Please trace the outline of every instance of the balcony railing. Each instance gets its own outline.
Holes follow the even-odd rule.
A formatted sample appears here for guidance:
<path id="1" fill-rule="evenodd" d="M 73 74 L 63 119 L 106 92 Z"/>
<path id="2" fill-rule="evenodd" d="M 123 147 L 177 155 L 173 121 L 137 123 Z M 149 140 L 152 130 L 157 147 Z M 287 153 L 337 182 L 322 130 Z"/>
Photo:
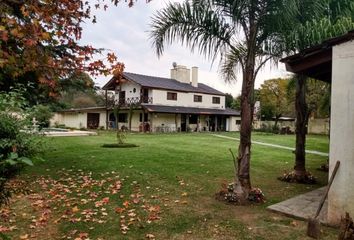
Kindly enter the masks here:
<path id="1" fill-rule="evenodd" d="M 121 108 L 122 107 L 138 106 L 141 105 L 142 103 L 146 103 L 150 104 L 154 102 L 153 101 L 152 97 L 131 97 L 133 98 L 128 98 L 116 100 L 115 103 L 115 104 L 119 104 Z M 112 102 L 108 104 L 111 105 L 109 106 L 113 107 L 113 102 Z"/>

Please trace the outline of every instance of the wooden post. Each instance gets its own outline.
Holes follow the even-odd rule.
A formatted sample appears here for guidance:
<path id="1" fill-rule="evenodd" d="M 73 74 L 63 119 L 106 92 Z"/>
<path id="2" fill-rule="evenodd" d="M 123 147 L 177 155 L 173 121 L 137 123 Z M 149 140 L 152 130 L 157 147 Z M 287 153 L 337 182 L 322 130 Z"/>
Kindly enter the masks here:
<path id="1" fill-rule="evenodd" d="M 106 114 L 106 130 L 108 130 L 109 126 L 109 118 L 108 113 L 109 115 L 108 108 L 108 92 L 109 91 L 105 90 L 105 98 Z"/>
<path id="2" fill-rule="evenodd" d="M 175 129 L 177 133 L 178 129 L 178 122 L 177 117 L 178 119 L 178 115 L 179 114 L 175 113 Z"/>
<path id="3" fill-rule="evenodd" d="M 200 115 L 197 115 L 197 131 L 200 132 Z"/>
<path id="4" fill-rule="evenodd" d="M 217 116 L 216 114 L 214 118 L 215 120 L 214 124 L 215 126 L 214 131 L 217 132 L 217 127 L 218 129 L 217 125 L 218 126 Z"/>
<path id="5" fill-rule="evenodd" d="M 189 132 L 190 129 L 189 124 L 189 114 L 186 114 L 186 132 Z"/>
<path id="6" fill-rule="evenodd" d="M 153 123 L 154 113 L 150 113 L 150 132 L 154 132 L 153 129 Z"/>

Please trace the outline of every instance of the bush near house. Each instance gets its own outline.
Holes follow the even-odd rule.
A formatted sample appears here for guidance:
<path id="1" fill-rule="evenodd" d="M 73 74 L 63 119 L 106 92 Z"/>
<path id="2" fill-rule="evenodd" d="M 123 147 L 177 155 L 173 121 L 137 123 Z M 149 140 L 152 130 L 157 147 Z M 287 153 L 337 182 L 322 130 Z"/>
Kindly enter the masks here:
<path id="1" fill-rule="evenodd" d="M 31 121 L 35 118 L 36 121 L 40 128 L 49 127 L 50 123 L 50 119 L 52 118 L 53 114 L 53 113 L 50 108 L 50 107 L 43 105 L 37 105 L 30 109 L 30 112 L 28 116 L 29 121 Z"/>
<path id="2" fill-rule="evenodd" d="M 13 193 L 26 191 L 23 186 L 10 184 L 9 180 L 18 174 L 21 169 L 26 165 L 33 165 L 30 159 L 36 155 L 43 148 L 39 137 L 24 131 L 25 127 L 30 125 L 26 117 L 26 104 L 22 95 L 21 89 L 19 90 L 14 90 L 8 93 L 0 93 L 0 104 L 1 102 L 0 111 L 1 109 L 0 116 L 0 206 L 7 203 Z"/>

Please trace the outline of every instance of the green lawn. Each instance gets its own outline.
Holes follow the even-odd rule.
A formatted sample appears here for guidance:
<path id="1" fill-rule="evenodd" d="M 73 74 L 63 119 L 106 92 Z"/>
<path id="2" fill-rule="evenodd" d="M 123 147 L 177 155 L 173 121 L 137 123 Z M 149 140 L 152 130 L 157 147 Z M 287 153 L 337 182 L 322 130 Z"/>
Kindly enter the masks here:
<path id="1" fill-rule="evenodd" d="M 295 136 L 293 135 L 277 135 L 270 133 L 254 132 L 252 136 L 252 140 L 255 141 L 270 143 L 294 148 L 295 146 Z M 329 141 L 328 136 L 320 135 L 308 135 L 306 139 L 306 149 L 309 150 L 314 150 L 322 152 L 328 153 L 329 149 Z M 223 135 L 233 137 L 239 137 L 238 134 L 227 132 L 225 133 L 221 133 L 221 135 Z"/>
<path id="2" fill-rule="evenodd" d="M 19 178 L 29 181 L 32 194 L 15 198 L 9 209 L 3 209 L 15 214 L 6 219 L 17 222 L 0 222 L 1 226 L 17 226 L 8 234 L 17 238 L 33 235 L 34 239 L 83 239 L 87 236 L 92 239 L 158 239 L 305 239 L 306 223 L 288 218 L 269 212 L 265 208 L 269 205 L 325 185 L 327 180 L 327 174 L 314 170 L 326 161 L 325 157 L 308 154 L 308 169 L 318 177 L 318 184 L 313 186 L 289 184 L 275 180 L 279 175 L 293 167 L 294 156 L 291 151 L 256 145 L 252 147 L 251 177 L 253 186 L 260 187 L 265 193 L 267 200 L 266 204 L 247 206 L 232 206 L 215 200 L 214 196 L 223 182 L 230 182 L 233 178 L 233 166 L 228 148 L 236 149 L 238 142 L 232 140 L 218 138 L 205 133 L 152 135 L 148 134 L 131 134 L 127 136 L 128 142 L 139 144 L 139 148 L 121 149 L 100 148 L 102 144 L 115 142 L 114 133 L 99 132 L 99 136 L 83 137 L 48 138 L 48 150 L 44 156 L 45 162 L 36 162 L 36 166 L 25 170 Z M 294 136 L 282 136 L 256 133 L 252 136 L 254 140 L 293 147 Z M 328 151 L 328 139 L 324 136 L 309 136 L 309 150 Z M 324 239 L 334 239 L 336 233 L 334 229 L 324 228 Z M 228 136 L 238 137 L 238 133 L 227 133 Z"/>

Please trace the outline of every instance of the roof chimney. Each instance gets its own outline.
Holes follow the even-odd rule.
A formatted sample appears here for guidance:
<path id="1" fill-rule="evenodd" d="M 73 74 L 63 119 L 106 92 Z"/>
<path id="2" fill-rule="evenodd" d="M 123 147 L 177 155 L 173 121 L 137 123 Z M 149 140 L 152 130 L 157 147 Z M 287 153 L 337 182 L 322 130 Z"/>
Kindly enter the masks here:
<path id="1" fill-rule="evenodd" d="M 171 78 L 176 80 L 180 82 L 190 84 L 190 69 L 186 69 L 188 68 L 185 66 L 179 65 L 175 66 L 175 64 L 173 69 L 171 69 Z"/>
<path id="2" fill-rule="evenodd" d="M 192 67 L 192 72 L 191 85 L 194 87 L 198 87 L 198 67 Z"/>

